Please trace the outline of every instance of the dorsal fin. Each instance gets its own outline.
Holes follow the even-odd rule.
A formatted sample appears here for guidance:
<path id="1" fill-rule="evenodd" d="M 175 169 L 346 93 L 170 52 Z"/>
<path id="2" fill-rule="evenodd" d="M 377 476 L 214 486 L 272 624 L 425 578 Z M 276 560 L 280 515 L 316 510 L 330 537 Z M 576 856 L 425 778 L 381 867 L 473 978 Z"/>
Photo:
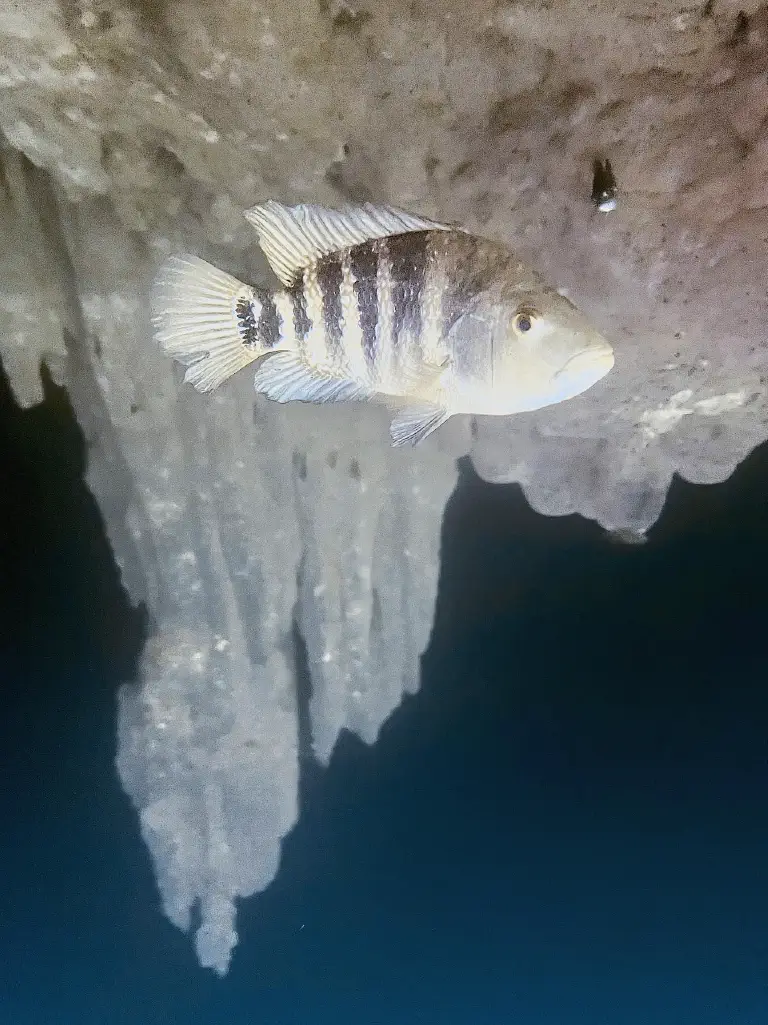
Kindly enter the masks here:
<path id="1" fill-rule="evenodd" d="M 260 245 L 272 268 L 283 284 L 290 287 L 302 270 L 329 253 L 368 241 L 406 232 L 425 230 L 450 230 L 450 226 L 391 207 L 367 203 L 359 206 L 347 205 L 338 209 L 332 209 L 312 204 L 302 204 L 290 207 L 270 200 L 246 211 L 245 216 L 259 234 Z"/>

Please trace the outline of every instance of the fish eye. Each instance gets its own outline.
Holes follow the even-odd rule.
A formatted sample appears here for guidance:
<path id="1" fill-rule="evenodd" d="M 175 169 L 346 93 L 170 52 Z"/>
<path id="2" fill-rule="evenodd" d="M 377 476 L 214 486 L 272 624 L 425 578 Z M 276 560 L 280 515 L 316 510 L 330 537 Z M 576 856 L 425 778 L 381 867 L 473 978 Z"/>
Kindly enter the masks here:
<path id="1" fill-rule="evenodd" d="M 527 333 L 532 329 L 536 316 L 535 310 L 523 309 L 517 312 L 513 321 L 514 329 L 519 333 Z"/>

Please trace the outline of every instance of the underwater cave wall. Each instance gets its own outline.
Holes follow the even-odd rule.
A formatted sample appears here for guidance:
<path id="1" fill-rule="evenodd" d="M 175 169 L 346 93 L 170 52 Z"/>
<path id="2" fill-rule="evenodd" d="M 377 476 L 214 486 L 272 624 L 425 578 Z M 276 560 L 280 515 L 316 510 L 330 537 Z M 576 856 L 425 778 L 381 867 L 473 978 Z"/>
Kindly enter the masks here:
<path id="1" fill-rule="evenodd" d="M 299 765 L 294 630 L 305 643 L 312 690 L 309 713 L 314 755 L 326 764 L 342 727 L 371 743 L 405 692 L 414 691 L 434 612 L 442 513 L 456 480 L 456 456 L 467 453 L 486 480 L 521 482 L 533 507 L 553 516 L 578 511 L 611 529 L 644 532 L 658 517 L 673 473 L 701 482 L 723 480 L 765 435 L 766 323 L 768 14 L 756 4 L 591 3 L 317 2 L 33 0 L 0 9 L 0 347 L 16 396 L 24 406 L 40 401 L 40 361 L 67 387 L 89 446 L 88 483 L 101 509 L 131 599 L 146 602 L 153 627 L 137 680 L 120 691 L 118 769 L 153 857 L 165 912 L 183 930 L 199 901 L 198 958 L 223 974 L 236 941 L 234 900 L 265 889 L 278 869 L 281 840 L 296 821 Z M 250 280 L 263 280 L 267 268 L 241 210 L 265 198 L 298 201 L 385 200 L 507 242 L 577 302 L 616 346 L 616 370 L 590 392 L 558 407 L 508 420 L 453 421 L 413 452 L 390 449 L 384 417 L 366 407 L 278 407 L 254 396 L 248 372 L 210 398 L 179 385 L 180 373 L 152 345 L 146 300 L 153 269 L 166 252 L 189 249 Z M 609 157 L 618 181 L 617 209 L 603 214 L 590 200 L 594 160 Z"/>

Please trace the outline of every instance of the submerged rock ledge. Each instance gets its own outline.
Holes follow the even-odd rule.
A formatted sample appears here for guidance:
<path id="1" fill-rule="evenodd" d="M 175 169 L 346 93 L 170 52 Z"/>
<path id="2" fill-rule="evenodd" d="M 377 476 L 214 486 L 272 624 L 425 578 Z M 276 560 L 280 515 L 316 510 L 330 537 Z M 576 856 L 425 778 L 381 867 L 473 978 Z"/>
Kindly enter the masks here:
<path id="1" fill-rule="evenodd" d="M 756 4 L 563 2 L 366 4 L 110 0 L 33 0 L 0 10 L 0 352 L 20 403 L 39 402 L 42 360 L 68 389 L 90 447 L 88 482 L 101 507 L 127 590 L 149 608 L 153 624 L 138 683 L 127 683 L 120 695 L 118 770 L 154 860 L 165 912 L 178 927 L 189 930 L 196 903 L 201 923 L 195 937 L 199 962 L 224 974 L 236 941 L 234 900 L 265 889 L 278 869 L 281 841 L 297 818 L 298 732 L 293 639 L 296 629 L 305 642 L 312 685 L 309 715 L 315 757 L 327 764 L 342 727 L 371 742 L 404 693 L 418 687 L 419 657 L 429 640 L 436 592 L 441 518 L 463 453 L 489 481 L 520 481 L 533 507 L 552 516 L 578 511 L 623 536 L 641 535 L 659 516 L 673 473 L 701 482 L 722 481 L 766 435 L 768 127 L 766 116 L 768 17 Z M 151 343 L 146 294 L 155 265 L 169 250 L 192 250 L 253 281 L 268 273 L 242 209 L 270 196 L 287 202 L 380 199 L 464 225 L 510 244 L 575 300 L 616 345 L 617 369 L 586 395 L 556 408 L 508 420 L 453 421 L 415 451 L 391 450 L 383 415 L 364 407 L 280 407 L 254 397 L 248 372 L 211 398 L 194 394 Z M 605 215 L 590 202 L 593 162 L 608 156 L 618 179 L 618 208 Z"/>

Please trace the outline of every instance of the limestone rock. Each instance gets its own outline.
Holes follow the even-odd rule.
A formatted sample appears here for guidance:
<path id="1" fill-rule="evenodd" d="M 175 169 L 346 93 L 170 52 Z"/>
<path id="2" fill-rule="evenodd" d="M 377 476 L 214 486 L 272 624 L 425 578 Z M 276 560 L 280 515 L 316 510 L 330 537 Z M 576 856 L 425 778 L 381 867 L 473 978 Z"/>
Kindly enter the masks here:
<path id="1" fill-rule="evenodd" d="M 593 516 L 618 538 L 641 537 L 658 516 L 674 472 L 696 481 L 722 481 L 766 434 L 765 266 L 768 235 L 768 123 L 765 118 L 768 16 L 756 3 L 519 2 L 275 0 L 29 0 L 0 9 L 0 346 L 18 398 L 24 405 L 38 401 L 41 359 L 67 384 L 90 446 L 89 483 L 100 504 L 127 589 L 149 607 L 154 627 L 139 680 L 121 694 L 118 769 L 154 858 L 165 912 L 183 930 L 199 901 L 198 958 L 223 973 L 235 943 L 234 900 L 266 887 L 278 868 L 280 840 L 295 822 L 298 752 L 293 630 L 305 640 L 312 686 L 309 714 L 315 755 L 326 763 L 343 727 L 371 742 L 405 691 L 414 690 L 433 618 L 441 512 L 456 479 L 455 457 L 468 451 L 479 473 L 491 481 L 519 481 L 537 510 Z M 345 198 L 385 200 L 507 242 L 575 300 L 617 347 L 616 370 L 590 392 L 559 407 L 508 420 L 453 421 L 413 453 L 390 450 L 383 416 L 365 407 L 278 407 L 254 396 L 247 373 L 207 399 L 187 388 L 150 340 L 146 293 L 156 263 L 169 250 L 191 250 L 255 282 L 268 272 L 241 210 L 265 198 L 333 203 Z M 604 214 L 590 202 L 593 162 L 608 157 L 617 179 L 617 209 Z"/>

